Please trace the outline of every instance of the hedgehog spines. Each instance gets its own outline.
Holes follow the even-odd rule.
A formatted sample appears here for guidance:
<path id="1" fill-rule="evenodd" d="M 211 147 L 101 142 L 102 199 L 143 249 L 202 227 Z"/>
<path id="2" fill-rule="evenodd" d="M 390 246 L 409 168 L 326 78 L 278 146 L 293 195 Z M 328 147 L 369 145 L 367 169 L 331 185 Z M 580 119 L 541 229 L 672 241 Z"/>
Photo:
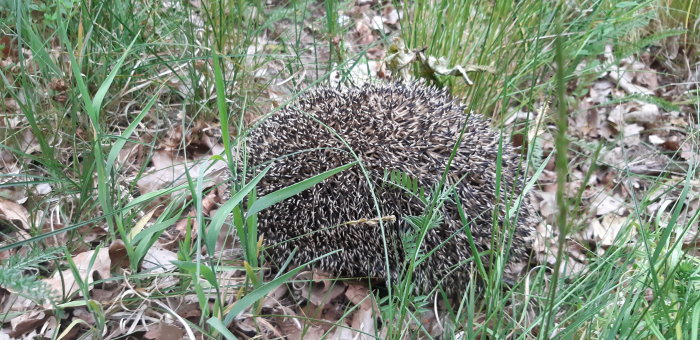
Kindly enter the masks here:
<path id="1" fill-rule="evenodd" d="M 265 194 L 288 186 L 315 175 L 355 160 L 347 149 L 345 142 L 362 161 L 373 183 L 368 183 L 360 168 L 355 166 L 259 214 L 258 222 L 271 258 L 281 264 L 293 249 L 298 248 L 293 264 L 299 265 L 338 249 L 342 250 L 323 259 L 315 265 L 320 269 L 340 276 L 385 278 L 398 276 L 405 261 L 401 239 L 408 226 L 404 217 L 423 213 L 422 203 L 398 188 L 379 184 L 385 171 L 397 170 L 414 178 L 427 189 L 439 182 L 462 129 L 464 133 L 451 165 L 449 176 L 465 212 L 471 220 L 469 227 L 480 252 L 491 248 L 493 209 L 499 209 L 500 224 L 504 225 L 506 194 L 511 188 L 522 189 L 522 181 L 516 174 L 518 155 L 508 144 L 502 146 L 502 187 L 500 197 L 496 196 L 495 184 L 499 137 L 481 117 L 464 113 L 465 107 L 444 90 L 415 83 L 394 83 L 337 90 L 319 87 L 271 116 L 250 133 L 247 140 L 249 160 L 254 165 L 272 161 L 273 166 L 259 184 L 259 194 Z M 442 223 L 426 232 L 423 251 L 434 251 L 434 255 L 417 267 L 414 278 L 420 291 L 426 292 L 440 282 L 449 294 L 458 294 L 469 278 L 469 265 L 459 263 L 473 255 L 455 202 L 446 202 L 441 206 Z M 522 260 L 528 255 L 537 215 L 527 200 L 523 201 L 509 253 L 512 261 Z M 397 221 L 384 224 L 391 269 L 385 268 L 384 247 L 380 227 L 365 223 L 346 225 L 345 222 L 377 217 L 371 189 L 378 198 L 382 215 L 396 215 Z"/>

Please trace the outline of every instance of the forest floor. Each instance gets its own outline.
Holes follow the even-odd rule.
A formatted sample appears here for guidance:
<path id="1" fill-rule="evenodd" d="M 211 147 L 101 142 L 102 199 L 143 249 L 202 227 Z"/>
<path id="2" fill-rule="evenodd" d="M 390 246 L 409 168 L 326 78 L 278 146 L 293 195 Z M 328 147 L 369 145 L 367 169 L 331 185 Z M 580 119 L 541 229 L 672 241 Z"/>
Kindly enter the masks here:
<path id="1" fill-rule="evenodd" d="M 697 169 L 700 158 L 700 57 L 697 1 L 554 2 L 552 6 L 505 1 L 419 1 L 401 6 L 381 1 L 216 1 L 84 3 L 69 0 L 55 3 L 0 4 L 0 259 L 0 339 L 175 338 L 399 339 L 568 338 L 699 339 L 700 329 L 700 179 Z M 315 86 L 356 86 L 369 81 L 392 81 L 412 77 L 447 88 L 474 111 L 489 117 L 506 141 L 521 150 L 533 183 L 530 188 L 541 216 L 531 262 L 518 285 L 504 293 L 496 272 L 490 274 L 483 297 L 468 296 L 456 306 L 421 295 L 389 299 L 362 281 L 340 280 L 305 268 L 276 276 L 258 264 L 259 238 L 238 239 L 247 222 L 231 222 L 219 208 L 229 196 L 221 187 L 246 128 Z M 558 135 L 567 137 L 565 164 L 557 164 Z M 557 62 L 557 35 L 566 58 Z M 567 119 L 556 119 L 563 99 Z M 565 90 L 558 96 L 557 80 Z"/>

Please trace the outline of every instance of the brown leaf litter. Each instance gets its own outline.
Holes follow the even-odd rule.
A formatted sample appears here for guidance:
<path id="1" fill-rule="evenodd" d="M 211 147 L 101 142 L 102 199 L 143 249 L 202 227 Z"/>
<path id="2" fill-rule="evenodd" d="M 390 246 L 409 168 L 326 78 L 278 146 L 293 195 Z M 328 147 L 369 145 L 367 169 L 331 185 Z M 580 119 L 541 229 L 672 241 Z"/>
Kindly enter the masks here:
<path id="1" fill-rule="evenodd" d="M 109 249 L 104 247 L 97 250 L 91 250 L 75 255 L 72 260 L 75 265 L 76 270 L 79 277 L 74 276 L 73 270 L 69 269 L 61 271 L 57 271 L 51 278 L 42 280 L 52 289 L 64 297 L 68 297 L 75 292 L 82 293 L 78 284 L 78 279 L 85 284 L 89 286 L 94 282 L 96 273 L 99 279 L 107 279 L 111 277 L 111 260 L 109 254 Z"/>
<path id="2" fill-rule="evenodd" d="M 697 150 L 697 143 L 686 131 L 692 115 L 681 111 L 668 111 L 653 102 L 635 99 L 617 100 L 631 96 L 665 96 L 660 89 L 667 90 L 673 86 L 660 86 L 659 73 L 650 66 L 653 58 L 643 55 L 638 60 L 633 57 L 625 58 L 594 80 L 588 88 L 588 93 L 579 100 L 577 112 L 570 114 L 569 129 L 573 142 L 604 143 L 594 171 L 586 183 L 582 181 L 593 165 L 586 157 L 590 157 L 591 150 L 577 150 L 577 143 L 571 144 L 575 151 L 581 152 L 581 157 L 573 153 L 566 194 L 569 198 L 576 197 L 580 191 L 584 209 L 579 220 L 575 221 L 574 231 L 567 240 L 566 272 L 578 272 L 584 269 L 588 258 L 619 242 L 623 244 L 636 241 L 636 228 L 630 226 L 638 224 L 631 196 L 644 197 L 653 187 L 654 181 L 637 175 L 677 177 L 687 173 L 689 164 L 696 162 L 693 150 Z M 554 163 L 549 163 L 539 179 L 540 190 L 535 190 L 536 203 L 545 222 L 538 227 L 538 235 L 535 244 L 538 262 L 552 264 L 557 250 L 556 239 L 559 231 L 554 227 L 558 209 L 555 202 L 556 177 L 554 171 Z M 656 197 L 649 206 L 647 213 L 653 217 L 662 206 L 666 208 L 677 201 L 679 190 L 670 190 Z M 554 151 L 552 132 L 545 126 L 537 135 L 545 155 Z M 604 57 L 608 63 L 613 64 L 612 47 L 608 46 Z M 697 222 L 686 236 L 686 244 L 696 236 Z M 698 210 L 690 203 L 685 211 L 691 215 Z M 546 111 L 534 113 L 538 121 Z M 691 203 L 695 194 L 696 190 L 691 190 Z"/>
<path id="3" fill-rule="evenodd" d="M 637 222 L 631 196 L 656 191 L 644 214 L 654 218 L 655 228 L 667 228 L 673 206 L 686 183 L 690 188 L 677 225 L 689 224 L 700 207 L 700 182 L 685 183 L 682 175 L 697 158 L 698 142 L 686 130 L 696 122 L 684 106 L 675 111 L 645 98 L 656 97 L 677 104 L 684 93 L 697 88 L 700 67 L 689 73 L 687 80 L 676 85 L 660 76 L 651 56 L 643 54 L 615 62 L 610 45 L 602 61 L 614 65 L 591 82 L 570 118 L 570 136 L 583 143 L 606 143 L 591 177 L 584 183 L 585 175 L 594 165 L 584 160 L 592 153 L 574 142 L 567 196 L 572 198 L 582 191 L 582 207 L 576 207 L 582 216 L 565 243 L 567 258 L 562 270 L 567 273 L 583 272 L 588 259 L 617 243 L 635 242 Z M 107 236 L 105 225 L 90 225 L 77 229 L 85 242 L 76 246 L 72 258 L 80 278 L 88 283 L 90 298 L 103 304 L 110 324 L 106 339 L 137 334 L 150 339 L 183 338 L 189 333 L 177 316 L 196 323 L 202 314 L 195 295 L 164 298 L 171 313 L 154 312 L 152 306 L 162 302 L 149 296 L 179 283 L 172 260 L 177 259 L 176 249 L 189 230 L 193 239 L 199 237 L 193 208 L 149 249 L 138 271 L 152 274 L 154 279 L 148 287 L 135 287 L 128 281 L 94 285 L 95 281 L 129 269 L 124 242 L 118 240 L 99 250 L 88 249 Z M 321 272 L 302 272 L 291 287 L 281 286 L 262 299 L 260 312 L 250 309 L 234 321 L 233 329 L 244 336 L 259 336 L 260 330 L 267 336 L 294 339 L 369 339 L 368 334 L 385 334 L 385 330 L 377 329 L 379 313 L 373 294 L 361 283 L 334 280 Z M 383 35 L 399 31 L 402 10 L 386 4 L 377 10 L 378 2 L 361 0 L 339 15 L 339 23 L 351 28 L 342 39 L 348 54 L 367 48 L 366 63 L 349 71 L 351 80 L 388 77 L 408 70 L 410 63 L 418 62 L 432 74 L 459 76 L 469 83 L 468 72 L 485 70 L 471 65 L 449 65 L 445 60 L 397 46 L 384 46 Z M 259 57 L 276 51 L 281 40 L 292 41 L 291 22 L 283 21 L 252 40 L 244 66 L 252 71 L 253 79 L 240 88 L 255 88 L 256 82 L 267 84 L 260 95 L 269 101 L 249 112 L 263 113 L 281 104 L 313 80 L 320 65 L 322 73 L 334 57 L 326 44 L 315 47 L 325 24 L 317 12 L 313 19 L 305 19 L 299 36 L 301 68 L 287 71 L 283 54 L 280 59 Z M 221 153 L 219 126 L 200 119 L 190 126 L 176 124 L 168 128 L 167 136 L 156 142 L 156 149 L 137 185 L 140 195 L 185 183 L 187 170 L 193 178 L 205 175 L 207 188 L 222 182 L 219 172 L 226 164 L 210 160 Z M 16 229 L 9 233 L 16 239 L 27 239 L 32 226 L 44 232 L 64 228 L 65 220 L 54 207 L 46 217 L 28 214 L 35 209 L 27 204 L 28 196 L 52 194 L 52 185 L 42 184 L 31 187 L 0 187 L 0 218 Z M 545 220 L 539 226 L 535 246 L 537 263 L 551 264 L 557 251 L 556 205 L 554 197 L 554 162 L 547 164 L 535 190 L 536 204 Z M 42 309 L 28 300 L 17 299 L 12 306 L 2 305 L 25 314 L 10 321 L 10 329 L 1 331 L 16 336 L 50 335 L 66 326 L 57 324 L 49 309 Z M 15 147 L 33 155 L 41 150 L 15 99 L 5 98 L 1 110 L 0 130 L 12 132 Z M 120 181 L 131 182 L 148 156 L 148 136 L 138 136 L 135 142 L 127 142 L 116 163 L 122 169 Z M 538 102 L 539 112 L 524 112 L 515 119 L 537 119 L 546 128 L 542 131 L 530 131 L 521 146 L 539 137 L 545 157 L 554 150 L 552 130 L 547 128 L 549 107 Z M 79 296 L 73 271 L 62 267 L 44 281 L 64 296 Z M 2 66 L 10 78 L 19 71 L 15 60 L 20 53 L 12 36 L 0 36 Z M 96 322 L 86 307 L 65 308 L 69 322 L 81 320 L 64 338 L 75 338 Z M 172 88 L 185 93 L 192 85 L 176 76 L 188 65 L 184 63 L 160 71 L 157 76 Z M 12 153 L 0 148 L 0 171 L 21 181 L 26 171 Z M 45 97 L 58 103 L 66 103 L 70 80 L 57 78 L 49 80 Z M 217 273 L 222 287 L 241 287 L 245 282 L 245 272 L 239 269 Z M 441 334 L 439 316 L 428 310 L 418 320 L 433 335 Z M 674 230 L 674 235 L 684 235 L 683 245 L 697 248 L 698 223 L 697 218 L 688 231 Z M 231 230 L 223 229 L 215 250 L 205 250 L 211 255 L 234 247 Z M 204 216 L 210 216 L 221 201 L 220 193 L 213 192 L 203 197 Z M 121 92 L 121 96 L 151 86 L 155 79 L 143 79 Z M 36 75 L 39 69 L 31 54 L 26 54 L 26 71 Z M 644 177 L 628 174 L 665 176 L 655 190 Z M 68 241 L 65 233 L 45 241 L 49 245 L 64 245 Z M 162 209 L 143 215 L 145 230 Z M 208 63 L 196 61 L 194 67 L 201 72 L 210 71 Z M 78 130 L 78 139 L 89 140 L 87 131 Z M 49 52 L 57 60 L 63 53 L 56 49 Z M 224 63 L 226 72 L 233 72 L 232 64 Z M 202 24 L 201 18 L 193 18 L 193 24 Z"/>

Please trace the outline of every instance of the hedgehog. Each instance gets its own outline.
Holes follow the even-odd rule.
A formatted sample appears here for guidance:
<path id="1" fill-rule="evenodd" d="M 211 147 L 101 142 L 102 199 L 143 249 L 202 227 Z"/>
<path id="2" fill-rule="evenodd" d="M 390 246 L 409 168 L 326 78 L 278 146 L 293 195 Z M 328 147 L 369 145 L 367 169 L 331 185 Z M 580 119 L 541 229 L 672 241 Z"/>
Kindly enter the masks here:
<path id="1" fill-rule="evenodd" d="M 437 223 L 426 230 L 419 252 L 430 255 L 415 267 L 412 275 L 416 291 L 427 294 L 440 285 L 449 296 L 460 296 L 472 276 L 474 255 L 469 240 L 471 236 L 479 254 L 492 250 L 506 253 L 510 264 L 526 261 L 530 253 L 537 217 L 528 197 L 521 198 L 518 212 L 510 223 L 505 218 L 515 195 L 521 192 L 525 179 L 518 175 L 520 155 L 512 146 L 498 141 L 500 137 L 481 116 L 466 113 L 466 107 L 446 91 L 420 82 L 395 82 L 336 89 L 320 86 L 258 123 L 246 138 L 248 162 L 254 168 L 271 167 L 258 185 L 258 195 L 262 196 L 337 167 L 357 161 L 357 165 L 335 175 L 314 186 L 259 213 L 258 229 L 271 264 L 282 265 L 294 251 L 291 265 L 298 266 L 318 258 L 313 264 L 316 269 L 341 277 L 397 280 L 408 264 L 406 237 L 416 227 L 409 219 L 422 215 L 426 208 L 425 201 L 388 179 L 387 174 L 392 172 L 407 176 L 427 192 L 443 183 L 446 199 L 436 207 L 441 215 Z M 491 249 L 502 245 L 494 240 L 494 223 L 510 233 L 508 249 Z M 501 150 L 500 187 L 497 194 L 497 169 L 499 146 Z M 488 266 L 488 255 L 481 262 Z"/>

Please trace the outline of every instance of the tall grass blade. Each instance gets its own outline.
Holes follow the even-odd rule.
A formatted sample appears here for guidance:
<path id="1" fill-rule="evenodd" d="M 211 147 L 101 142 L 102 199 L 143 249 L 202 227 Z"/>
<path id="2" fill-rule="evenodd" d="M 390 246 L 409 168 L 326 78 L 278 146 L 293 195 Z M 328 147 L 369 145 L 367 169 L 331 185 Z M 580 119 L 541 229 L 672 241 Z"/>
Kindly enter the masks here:
<path id="1" fill-rule="evenodd" d="M 248 209 L 247 214 L 249 216 L 256 214 L 261 211 L 270 207 L 275 204 L 293 196 L 303 191 L 312 187 L 326 179 L 334 175 L 350 168 L 358 164 L 358 162 L 356 161 L 327 171 L 318 175 L 309 178 L 305 180 L 287 187 L 268 194 L 256 200 L 256 202 Z"/>

